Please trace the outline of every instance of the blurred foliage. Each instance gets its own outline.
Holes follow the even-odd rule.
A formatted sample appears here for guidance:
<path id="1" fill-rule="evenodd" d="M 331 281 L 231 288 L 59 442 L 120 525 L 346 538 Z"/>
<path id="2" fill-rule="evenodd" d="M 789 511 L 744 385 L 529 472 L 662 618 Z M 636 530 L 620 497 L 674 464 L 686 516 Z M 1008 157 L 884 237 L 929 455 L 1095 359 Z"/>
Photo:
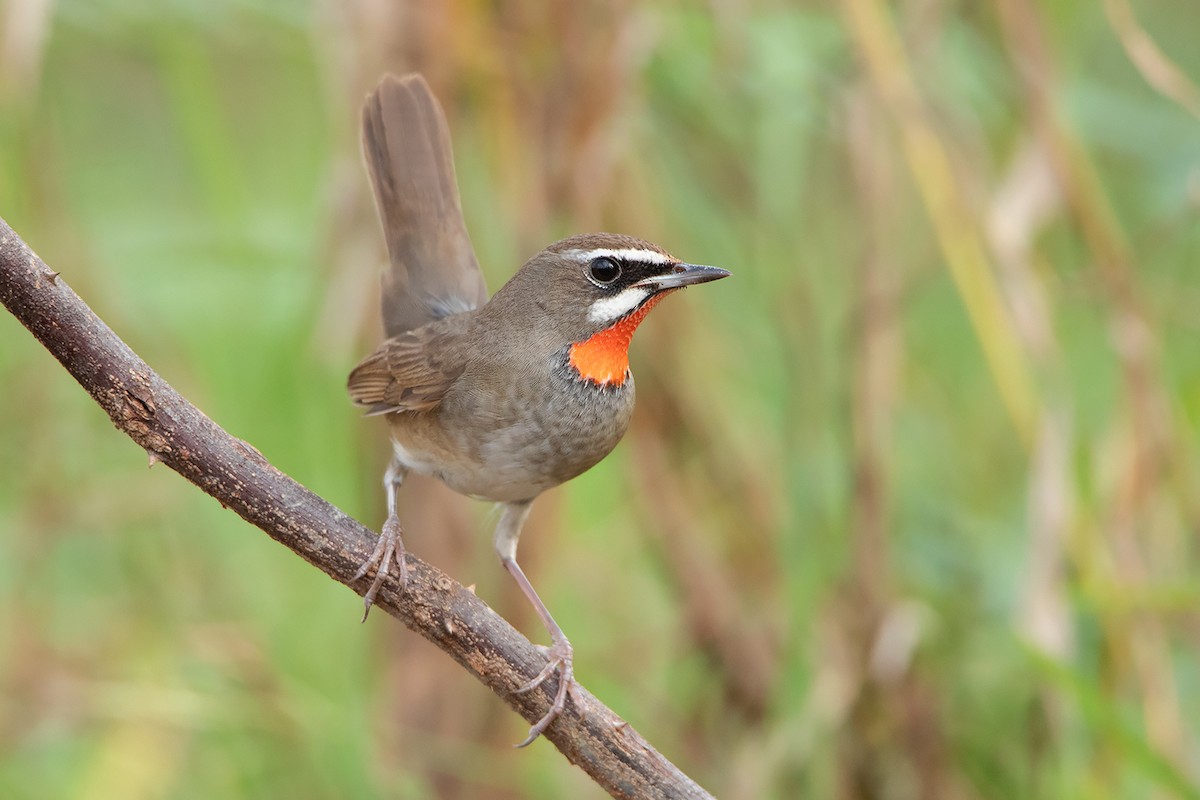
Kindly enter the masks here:
<path id="1" fill-rule="evenodd" d="M 1200 797 L 1200 270 L 1200 65 L 1194 4 L 1181 0 L 722 2 L 301 3 L 290 0 L 6 0 L 0 4 L 0 212 L 142 356 L 221 424 L 328 499 L 371 524 L 382 520 L 383 428 L 360 418 L 344 397 L 344 374 L 378 337 L 374 275 L 384 256 L 357 151 L 357 104 L 383 71 L 424 70 L 448 109 L 468 224 L 493 289 L 537 248 L 571 231 L 609 228 L 648 237 L 688 259 L 730 267 L 735 278 L 667 302 L 634 343 L 641 406 L 630 437 L 606 463 L 540 502 L 522 545 L 524 563 L 576 646 L 578 677 L 694 777 L 722 798 Z M 440 654 L 383 616 L 358 626 L 359 600 L 139 453 L 11 318 L 0 317 L 0 797 L 591 797 L 599 792 L 545 743 L 513 753 L 525 726 Z M 402 496 L 411 549 L 452 572 L 532 635 L 543 634 L 490 555 L 485 508 L 416 481 Z"/>

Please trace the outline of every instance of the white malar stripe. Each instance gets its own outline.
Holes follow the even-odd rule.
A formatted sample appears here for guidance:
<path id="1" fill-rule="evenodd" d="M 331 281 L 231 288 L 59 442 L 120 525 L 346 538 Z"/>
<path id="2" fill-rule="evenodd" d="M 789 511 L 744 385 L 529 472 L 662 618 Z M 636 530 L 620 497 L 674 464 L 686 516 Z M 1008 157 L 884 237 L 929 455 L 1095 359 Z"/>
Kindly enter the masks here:
<path id="1" fill-rule="evenodd" d="M 594 301 L 589 310 L 589 319 L 593 322 L 605 322 L 614 321 L 634 310 L 650 295 L 649 289 L 638 287 L 630 287 L 615 295 Z"/>
<path id="2" fill-rule="evenodd" d="M 577 249 L 566 251 L 562 254 L 584 263 L 600 257 L 607 257 L 622 261 L 667 265 L 675 263 L 674 259 L 662 253 L 652 250 L 627 248 L 623 249 L 616 249 L 598 248 L 600 249 L 585 250 Z"/>

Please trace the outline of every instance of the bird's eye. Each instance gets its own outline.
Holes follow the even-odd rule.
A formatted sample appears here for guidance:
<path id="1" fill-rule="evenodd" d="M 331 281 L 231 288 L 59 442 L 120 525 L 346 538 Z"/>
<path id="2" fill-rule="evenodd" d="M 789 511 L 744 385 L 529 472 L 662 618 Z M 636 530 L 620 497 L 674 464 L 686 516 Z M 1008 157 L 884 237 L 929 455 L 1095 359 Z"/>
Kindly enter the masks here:
<path id="1" fill-rule="evenodd" d="M 621 274 L 621 268 L 617 262 L 610 258 L 601 256 L 592 260 L 589 265 L 589 274 L 592 280 L 601 285 L 608 285 L 615 281 Z"/>

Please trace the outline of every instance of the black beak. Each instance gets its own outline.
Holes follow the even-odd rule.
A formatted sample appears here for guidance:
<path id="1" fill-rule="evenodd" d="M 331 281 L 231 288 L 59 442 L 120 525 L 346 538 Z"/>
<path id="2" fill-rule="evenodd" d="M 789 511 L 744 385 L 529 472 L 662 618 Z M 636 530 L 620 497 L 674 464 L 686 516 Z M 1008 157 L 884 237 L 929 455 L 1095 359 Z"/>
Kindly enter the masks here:
<path id="1" fill-rule="evenodd" d="M 682 263 L 676 263 L 669 266 L 664 274 L 653 276 L 638 281 L 631 286 L 638 287 L 647 287 L 659 291 L 712 281 L 729 276 L 731 273 L 727 270 L 715 267 Z"/>

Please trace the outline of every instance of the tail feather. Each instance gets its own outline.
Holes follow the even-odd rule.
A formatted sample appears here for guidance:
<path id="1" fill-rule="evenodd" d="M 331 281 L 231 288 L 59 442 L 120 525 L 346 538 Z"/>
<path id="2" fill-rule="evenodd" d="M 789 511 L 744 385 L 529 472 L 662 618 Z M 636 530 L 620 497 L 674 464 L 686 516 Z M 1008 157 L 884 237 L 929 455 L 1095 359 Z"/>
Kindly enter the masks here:
<path id="1" fill-rule="evenodd" d="M 476 308 L 486 302 L 487 290 L 464 223 L 455 176 L 450 138 L 442 109 L 421 75 L 412 73 L 401 78 L 387 74 L 365 103 L 362 114 L 362 146 L 386 239 L 390 265 L 382 279 L 382 306 L 385 334 L 390 337 L 448 315 Z"/>

